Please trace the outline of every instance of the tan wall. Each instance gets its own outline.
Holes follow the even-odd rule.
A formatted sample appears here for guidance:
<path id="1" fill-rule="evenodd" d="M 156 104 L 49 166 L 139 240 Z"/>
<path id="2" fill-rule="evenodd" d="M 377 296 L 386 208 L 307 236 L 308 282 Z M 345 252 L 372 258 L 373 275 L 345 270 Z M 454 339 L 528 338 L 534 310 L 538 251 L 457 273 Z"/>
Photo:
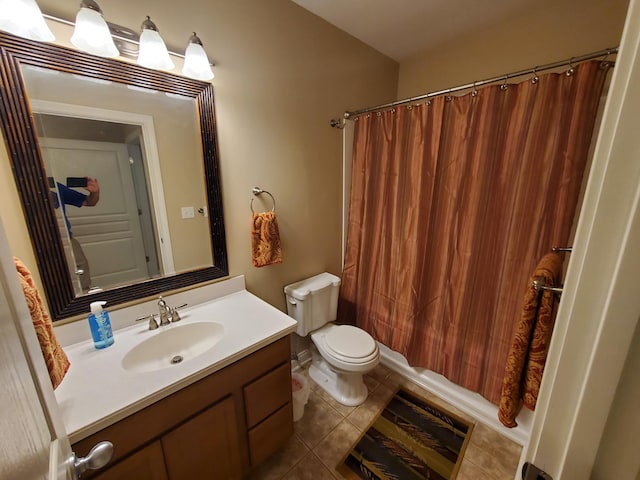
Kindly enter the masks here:
<path id="1" fill-rule="evenodd" d="M 517 71 L 601 50 L 619 44 L 627 8 L 628 0 L 544 0 L 535 2 L 532 9 L 506 18 L 499 23 L 468 34 L 429 49 L 400 62 L 400 71 L 398 91 L 398 99 L 407 98 Z"/>
<path id="2" fill-rule="evenodd" d="M 212 61 L 216 63 L 214 83 L 227 243 L 231 275 L 245 274 L 248 290 L 284 310 L 283 285 L 325 270 L 339 275 L 341 267 L 341 131 L 329 127 L 329 119 L 340 116 L 345 109 L 393 100 L 397 89 L 398 64 L 371 49 L 287 0 L 236 0 L 187 2 L 110 0 L 101 5 L 108 20 L 137 30 L 145 14 L 152 17 L 168 45 L 183 48 L 192 30 L 200 36 Z M 251 189 L 256 185 L 271 192 L 276 198 L 284 261 L 281 265 L 256 269 L 251 265 L 249 232 Z M 3 169 L 0 190 L 14 190 L 7 198 L 1 193 L 2 217 L 14 253 L 36 268 L 12 178 Z M 76 13 L 77 3 L 58 0 L 39 0 L 42 11 L 71 19 Z M 6 150 L 0 147 L 0 162 L 7 164 Z M 255 200 L 257 210 L 261 201 Z"/>

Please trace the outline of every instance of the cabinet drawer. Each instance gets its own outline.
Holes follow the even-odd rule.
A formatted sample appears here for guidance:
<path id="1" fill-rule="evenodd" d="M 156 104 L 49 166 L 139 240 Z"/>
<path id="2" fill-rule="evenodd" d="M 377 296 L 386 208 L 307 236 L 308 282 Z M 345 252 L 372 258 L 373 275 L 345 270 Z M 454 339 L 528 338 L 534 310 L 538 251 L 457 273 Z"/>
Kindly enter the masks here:
<path id="1" fill-rule="evenodd" d="M 292 397 L 291 390 L 291 380 L 290 363 L 283 364 L 267 374 L 244 387 L 245 410 L 248 429 L 257 424 L 286 403 L 291 401 Z"/>
<path id="2" fill-rule="evenodd" d="M 259 464 L 282 447 L 293 433 L 293 414 L 292 403 L 289 402 L 261 423 L 248 432 L 250 456 L 251 465 L 255 466 Z"/>

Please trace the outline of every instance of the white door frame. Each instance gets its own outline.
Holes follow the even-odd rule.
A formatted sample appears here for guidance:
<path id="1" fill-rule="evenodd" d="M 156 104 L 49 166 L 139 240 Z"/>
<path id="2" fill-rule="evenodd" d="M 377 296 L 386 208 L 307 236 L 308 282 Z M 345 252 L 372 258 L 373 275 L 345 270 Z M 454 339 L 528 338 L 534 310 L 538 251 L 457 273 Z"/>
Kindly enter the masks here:
<path id="1" fill-rule="evenodd" d="M 0 379 L 2 383 L 0 397 L 3 408 L 0 414 L 2 429 L 0 437 L 0 478 L 57 479 L 61 480 L 72 478 L 69 460 L 71 456 L 71 448 L 28 308 L 16 274 L 16 270 L 4 228 L 0 222 L 0 360 Z"/>
<path id="2" fill-rule="evenodd" d="M 155 133 L 153 119 L 150 115 L 145 115 L 106 109 L 34 99 L 29 101 L 33 112 L 38 113 L 112 122 L 139 126 L 142 130 L 143 150 L 146 158 L 149 177 L 149 182 L 158 237 L 163 273 L 169 275 L 175 273 L 170 234 L 160 166 L 160 160 Z"/>
<path id="3" fill-rule="evenodd" d="M 638 289 L 640 278 L 640 139 L 637 126 L 640 115 L 640 3 L 636 0 L 631 0 L 625 27 L 599 134 L 563 291 L 529 441 L 522 454 L 521 463 L 528 461 L 547 472 L 554 479 L 588 479 L 592 470 L 602 435 L 640 313 L 640 295 Z"/>

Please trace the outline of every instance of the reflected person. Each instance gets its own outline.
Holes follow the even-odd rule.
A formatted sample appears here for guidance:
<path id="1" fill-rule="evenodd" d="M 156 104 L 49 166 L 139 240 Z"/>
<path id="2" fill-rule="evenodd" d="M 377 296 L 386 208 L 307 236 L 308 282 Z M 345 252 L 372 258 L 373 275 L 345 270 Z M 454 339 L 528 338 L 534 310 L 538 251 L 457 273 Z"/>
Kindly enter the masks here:
<path id="1" fill-rule="evenodd" d="M 66 205 L 71 205 L 77 207 L 90 206 L 94 206 L 98 203 L 100 194 L 100 188 L 97 179 L 89 177 L 83 177 L 86 181 L 86 185 L 82 182 L 82 187 L 90 193 L 87 195 L 56 181 L 58 194 L 53 194 L 54 208 L 61 206 L 76 263 L 77 269 L 85 272 L 80 277 L 81 286 L 83 291 L 88 291 L 91 285 L 90 267 L 81 245 L 72 233 L 71 225 L 66 214 Z M 61 201 L 57 198 L 59 194 Z"/>

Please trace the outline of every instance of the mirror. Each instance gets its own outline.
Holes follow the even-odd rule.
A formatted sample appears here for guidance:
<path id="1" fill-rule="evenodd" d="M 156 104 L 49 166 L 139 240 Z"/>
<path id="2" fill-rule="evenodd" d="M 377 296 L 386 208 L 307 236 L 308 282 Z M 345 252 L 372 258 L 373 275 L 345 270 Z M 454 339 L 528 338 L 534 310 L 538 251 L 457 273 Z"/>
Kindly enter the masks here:
<path id="1" fill-rule="evenodd" d="M 53 198 L 66 257 L 70 272 L 76 294 L 118 286 L 212 265 L 210 236 L 206 217 L 208 213 L 199 126 L 195 101 L 188 97 L 164 93 L 58 71 L 23 65 L 22 73 Z M 88 192 L 85 177 L 95 178 L 96 202 L 82 206 Z M 190 209 L 190 218 L 182 218 L 182 207 Z"/>
<path id="2" fill-rule="evenodd" d="M 228 275 L 216 140 L 213 89 L 210 84 L 56 46 L 29 41 L 0 32 L 3 95 L 0 104 L 3 131 L 51 314 L 54 320 L 87 312 L 90 301 L 106 300 L 111 306 Z M 90 201 L 97 189 L 96 202 Z"/>

